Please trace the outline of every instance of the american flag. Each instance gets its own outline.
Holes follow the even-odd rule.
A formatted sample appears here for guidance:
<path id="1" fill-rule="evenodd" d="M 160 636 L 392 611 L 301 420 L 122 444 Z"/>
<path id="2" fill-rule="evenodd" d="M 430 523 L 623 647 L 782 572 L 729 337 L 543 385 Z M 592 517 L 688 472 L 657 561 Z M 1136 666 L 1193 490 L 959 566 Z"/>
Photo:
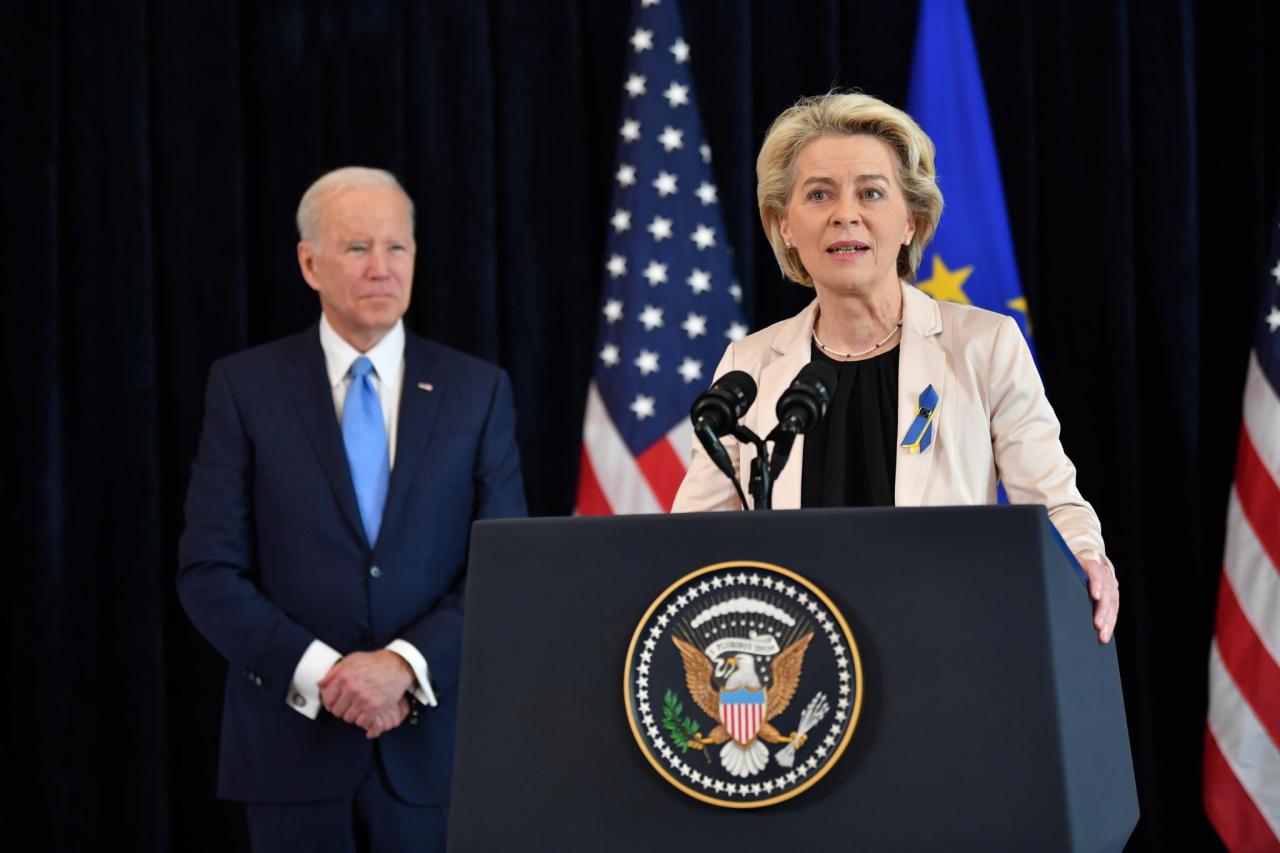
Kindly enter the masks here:
<path id="1" fill-rule="evenodd" d="M 1205 740 L 1203 794 L 1205 810 L 1224 844 L 1232 851 L 1280 851 L 1280 224 L 1274 235 L 1263 305 L 1249 362 L 1234 482 L 1228 505 L 1226 543 L 1209 668 L 1209 707 Z"/>
<path id="2" fill-rule="evenodd" d="M 691 48 L 684 39 L 676 0 L 638 0 L 632 9 L 615 169 L 595 367 L 588 393 L 576 512 L 589 515 L 669 511 L 688 464 L 693 436 L 687 415 L 695 397 L 707 386 L 727 344 L 746 335 L 720 203 L 711 170 L 711 151 L 703 136 L 690 70 Z"/>

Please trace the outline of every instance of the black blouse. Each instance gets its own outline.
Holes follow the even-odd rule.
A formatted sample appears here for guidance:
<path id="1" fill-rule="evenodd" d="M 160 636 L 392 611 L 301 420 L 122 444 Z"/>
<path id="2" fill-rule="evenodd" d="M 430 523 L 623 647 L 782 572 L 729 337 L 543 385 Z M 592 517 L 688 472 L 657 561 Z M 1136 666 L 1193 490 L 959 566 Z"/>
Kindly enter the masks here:
<path id="1" fill-rule="evenodd" d="M 814 343 L 812 347 L 812 358 L 830 363 L 837 371 L 837 384 L 827 414 L 818 426 L 804 436 L 801 505 L 805 507 L 894 506 L 899 346 L 864 361 L 842 362 L 830 358 Z"/>

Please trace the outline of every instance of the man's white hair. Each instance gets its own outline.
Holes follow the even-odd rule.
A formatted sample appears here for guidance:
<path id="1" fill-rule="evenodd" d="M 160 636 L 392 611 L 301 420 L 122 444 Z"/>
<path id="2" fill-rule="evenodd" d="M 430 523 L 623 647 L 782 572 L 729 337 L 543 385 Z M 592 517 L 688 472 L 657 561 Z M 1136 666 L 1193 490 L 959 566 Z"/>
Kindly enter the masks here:
<path id="1" fill-rule="evenodd" d="M 392 173 L 381 169 L 357 166 L 349 166 L 330 171 L 319 178 L 307 189 L 301 199 L 297 210 L 296 219 L 300 239 L 305 242 L 312 243 L 318 229 L 323 204 L 329 197 L 346 190 L 369 190 L 393 187 L 399 191 L 407 203 L 411 232 L 415 223 L 415 211 L 413 201 Z"/>

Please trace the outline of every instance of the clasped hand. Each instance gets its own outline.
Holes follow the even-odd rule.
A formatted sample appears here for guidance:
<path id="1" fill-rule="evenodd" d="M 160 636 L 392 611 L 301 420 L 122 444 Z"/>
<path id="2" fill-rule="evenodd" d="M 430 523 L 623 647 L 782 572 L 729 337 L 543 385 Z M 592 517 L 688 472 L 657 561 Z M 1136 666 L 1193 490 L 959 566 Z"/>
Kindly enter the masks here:
<path id="1" fill-rule="evenodd" d="M 334 716 L 365 730 L 367 738 L 374 739 L 400 725 L 409 714 L 409 703 L 405 695 L 416 679 L 408 663 L 393 651 L 380 650 L 373 652 L 358 652 L 347 655 L 337 662 L 318 683 L 324 707 Z"/>

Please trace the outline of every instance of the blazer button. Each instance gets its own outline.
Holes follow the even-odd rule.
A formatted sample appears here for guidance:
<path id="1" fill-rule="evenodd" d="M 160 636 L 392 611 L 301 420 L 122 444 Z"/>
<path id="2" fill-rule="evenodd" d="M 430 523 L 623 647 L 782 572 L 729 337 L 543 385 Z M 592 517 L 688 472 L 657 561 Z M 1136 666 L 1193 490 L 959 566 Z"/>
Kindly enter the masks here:
<path id="1" fill-rule="evenodd" d="M 372 578 L 377 579 L 382 576 L 381 568 L 375 565 L 370 568 L 369 573 Z"/>
<path id="2" fill-rule="evenodd" d="M 262 679 L 259 675 L 254 677 L 254 682 L 256 686 L 261 687 L 263 683 Z"/>

